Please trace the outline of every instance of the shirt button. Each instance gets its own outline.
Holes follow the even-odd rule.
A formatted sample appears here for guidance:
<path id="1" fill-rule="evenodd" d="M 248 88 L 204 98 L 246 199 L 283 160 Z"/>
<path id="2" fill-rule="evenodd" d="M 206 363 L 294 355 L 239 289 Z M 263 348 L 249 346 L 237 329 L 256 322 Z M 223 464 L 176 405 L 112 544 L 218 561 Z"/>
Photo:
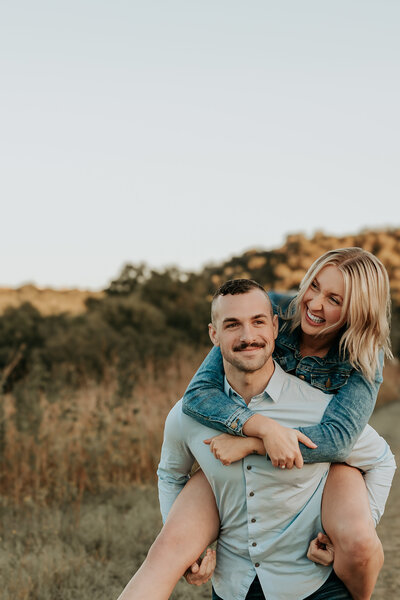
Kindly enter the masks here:
<path id="1" fill-rule="evenodd" d="M 254 542 L 252 544 L 253 547 L 257 546 L 257 544 L 258 543 Z"/>
<path id="2" fill-rule="evenodd" d="M 252 467 L 249 465 L 247 466 L 247 470 L 251 470 Z"/>
<path id="3" fill-rule="evenodd" d="M 299 377 L 302 381 L 303 379 L 304 381 L 305 377 L 304 375 L 300 375 Z"/>
<path id="4" fill-rule="evenodd" d="M 255 567 L 259 567 L 260 565 L 261 564 L 257 562 L 256 564 L 255 562 Z"/>
<path id="5" fill-rule="evenodd" d="M 250 497 L 254 496 L 254 492 L 252 490 L 249 494 Z"/>
<path id="6" fill-rule="evenodd" d="M 253 517 L 251 520 L 252 523 L 255 523 L 256 521 L 255 517 L 254 519 Z"/>

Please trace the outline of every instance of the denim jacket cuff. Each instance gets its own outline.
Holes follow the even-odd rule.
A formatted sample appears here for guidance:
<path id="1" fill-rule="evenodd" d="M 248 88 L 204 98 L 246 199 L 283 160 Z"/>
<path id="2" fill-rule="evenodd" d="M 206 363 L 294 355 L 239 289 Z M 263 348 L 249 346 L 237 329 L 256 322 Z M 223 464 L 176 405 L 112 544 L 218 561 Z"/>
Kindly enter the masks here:
<path id="1" fill-rule="evenodd" d="M 239 407 L 229 418 L 226 423 L 227 427 L 231 430 L 233 434 L 244 437 L 246 436 L 243 432 L 243 427 L 246 422 L 250 417 L 255 414 L 249 409 L 244 407 Z"/>

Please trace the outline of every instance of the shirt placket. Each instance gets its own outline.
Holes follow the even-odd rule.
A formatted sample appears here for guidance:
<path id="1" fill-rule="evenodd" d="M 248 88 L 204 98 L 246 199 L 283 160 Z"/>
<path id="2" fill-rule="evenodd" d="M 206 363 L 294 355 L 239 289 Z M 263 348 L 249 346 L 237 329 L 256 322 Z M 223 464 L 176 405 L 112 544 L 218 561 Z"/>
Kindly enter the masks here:
<path id="1" fill-rule="evenodd" d="M 247 508 L 248 522 L 248 548 L 250 557 L 253 565 L 256 569 L 260 567 L 261 561 L 259 546 L 259 527 L 258 523 L 259 499 L 257 496 L 257 487 L 256 478 L 253 472 L 253 467 L 251 463 L 251 457 L 246 457 L 244 460 L 244 470 L 246 485 Z"/>

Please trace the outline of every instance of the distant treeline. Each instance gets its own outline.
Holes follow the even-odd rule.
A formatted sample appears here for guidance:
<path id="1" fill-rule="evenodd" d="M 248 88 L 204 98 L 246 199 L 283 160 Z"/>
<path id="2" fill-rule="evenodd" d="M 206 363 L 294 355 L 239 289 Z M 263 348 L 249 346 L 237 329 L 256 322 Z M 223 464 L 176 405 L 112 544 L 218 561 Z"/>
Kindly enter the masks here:
<path id="1" fill-rule="evenodd" d="M 254 276 L 243 262 L 246 258 L 239 257 L 223 268 L 209 267 L 200 274 L 184 273 L 175 268 L 162 271 L 151 270 L 143 264 L 125 266 L 117 279 L 112 282 L 103 298 L 86 300 L 87 311 L 77 316 L 65 314 L 44 316 L 30 304 L 26 303 L 17 308 L 8 308 L 0 317 L 0 357 L 1 383 L 3 392 L 12 392 L 17 400 L 28 394 L 31 400 L 33 395 L 43 392 L 50 398 L 56 398 L 60 390 L 66 387 L 77 389 L 92 381 L 99 383 L 115 376 L 118 382 L 118 396 L 129 396 L 142 369 L 150 361 L 157 374 L 176 351 L 188 346 L 199 348 L 209 344 L 207 325 L 209 319 L 211 295 L 221 280 L 239 275 Z M 267 287 L 275 287 L 277 283 L 272 264 L 276 259 L 276 254 L 270 253 L 269 260 L 258 266 L 256 276 L 258 281 Z M 396 303 L 393 307 L 393 350 L 397 356 L 400 352 L 400 306 Z M 246 272 L 238 273 L 238 265 L 243 271 L 246 266 Z"/>
<path id="2" fill-rule="evenodd" d="M 161 273 L 153 271 L 144 275 L 145 267 L 126 266 L 123 270 L 120 277 L 113 282 L 102 299 L 87 299 L 87 311 L 77 316 L 65 314 L 45 316 L 27 302 L 16 308 L 8 308 L 0 317 L 0 357 L 1 381 L 3 392 L 12 392 L 17 397 L 26 393 L 30 395 L 44 391 L 48 397 L 56 397 L 61 389 L 67 387 L 78 388 L 92 381 L 99 383 L 110 377 L 118 377 L 118 395 L 130 395 L 140 369 L 150 361 L 156 371 L 167 361 L 178 347 L 189 345 L 200 346 L 208 343 L 207 326 L 209 319 L 209 303 L 203 279 L 199 276 L 185 277 L 176 270 L 167 270 Z"/>

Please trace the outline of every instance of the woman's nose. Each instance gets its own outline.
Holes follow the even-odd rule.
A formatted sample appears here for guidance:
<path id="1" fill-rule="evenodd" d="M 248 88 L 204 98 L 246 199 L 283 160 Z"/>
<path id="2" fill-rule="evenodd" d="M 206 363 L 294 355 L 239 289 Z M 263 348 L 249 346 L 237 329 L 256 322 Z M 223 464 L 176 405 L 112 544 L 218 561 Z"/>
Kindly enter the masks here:
<path id="1" fill-rule="evenodd" d="M 321 296 L 320 294 L 316 294 L 308 303 L 309 308 L 312 310 L 321 310 L 323 305 Z"/>

